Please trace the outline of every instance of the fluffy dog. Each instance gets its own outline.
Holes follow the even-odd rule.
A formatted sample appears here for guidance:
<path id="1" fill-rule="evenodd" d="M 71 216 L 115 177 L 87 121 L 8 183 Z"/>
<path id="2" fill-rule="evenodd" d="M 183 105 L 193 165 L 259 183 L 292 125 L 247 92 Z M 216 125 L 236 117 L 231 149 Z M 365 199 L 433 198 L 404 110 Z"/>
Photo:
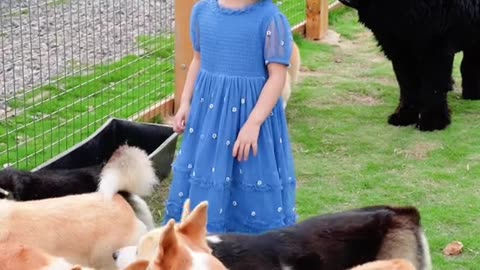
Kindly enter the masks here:
<path id="1" fill-rule="evenodd" d="M 99 175 L 103 165 L 99 165 L 84 168 L 65 170 L 44 170 L 32 172 L 19 170 L 11 168 L 6 168 L 0 172 L 0 186 L 5 192 L 0 193 L 0 198 L 6 198 L 21 201 L 25 201 L 43 199 L 63 196 L 68 195 L 87 193 L 94 192 L 97 188 L 99 180 Z"/>
<path id="2" fill-rule="evenodd" d="M 359 21 L 372 31 L 384 53 L 392 63 L 400 89 L 400 102 L 395 112 L 389 117 L 388 122 L 393 125 L 400 126 L 416 124 L 417 128 L 423 131 L 440 130 L 446 128 L 450 123 L 450 113 L 447 102 L 447 91 L 452 88 L 451 76 L 455 52 L 463 51 L 464 56 L 461 67 L 463 94 L 464 99 L 480 99 L 480 0 L 457 0 L 453 1 L 437 0 L 407 0 L 399 1 L 371 0 L 339 0 L 344 4 L 358 10 Z"/>
<path id="3" fill-rule="evenodd" d="M 4 200 L 0 200 L 0 243 L 15 243 L 38 248 L 52 255 L 64 258 L 71 263 L 83 265 L 100 269 L 116 269 L 112 253 L 121 247 L 136 244 L 141 236 L 154 226 L 151 213 L 146 203 L 138 195 L 142 196 L 149 195 L 154 185 L 158 180 L 150 162 L 142 164 L 128 162 L 140 158 L 145 158 L 146 152 L 136 148 L 125 148 L 112 156 L 102 172 L 98 192 L 23 202 Z"/>
<path id="4" fill-rule="evenodd" d="M 378 260 L 402 259 L 410 261 L 418 270 L 431 270 L 431 264 L 430 252 L 427 241 L 420 224 L 420 216 L 417 210 L 409 207 L 399 208 L 384 206 L 377 206 L 324 215 L 312 218 L 290 227 L 258 235 L 233 234 L 211 235 L 207 237 L 209 247 L 213 250 L 213 254 L 230 270 L 257 269 L 265 269 L 280 270 L 284 269 L 299 270 L 342 270 L 354 267 L 358 265 Z M 151 231 L 142 238 L 137 246 L 126 247 L 121 249 L 115 256 L 118 266 L 122 266 L 139 258 L 146 259 L 153 257 L 162 228 Z M 189 211 L 189 202 L 187 199 L 184 209 L 184 217 Z M 382 265 L 378 261 L 374 266 Z"/>
<path id="5" fill-rule="evenodd" d="M 291 95 L 293 85 L 297 82 L 301 64 L 301 58 L 299 49 L 296 43 L 294 41 L 293 43 L 292 52 L 289 69 L 287 71 L 287 75 L 284 88 L 282 91 L 283 104 L 284 110 L 287 106 L 287 104 L 289 99 Z"/>
<path id="6" fill-rule="evenodd" d="M 84 168 L 63 170 L 41 170 L 32 172 L 17 170 L 12 168 L 8 168 L 0 172 L 0 198 L 6 198 L 18 201 L 24 201 L 35 200 L 58 197 L 69 195 L 88 193 L 95 192 L 98 187 L 101 172 L 104 167 L 110 170 L 110 175 L 118 174 L 111 170 L 116 170 L 123 173 L 123 165 L 119 162 L 124 162 L 129 165 L 129 174 L 140 174 L 139 170 L 150 163 L 148 156 L 142 153 L 139 148 L 125 145 L 118 148 L 112 155 L 112 158 L 107 163 Z M 117 158 L 120 156 L 124 158 Z"/>

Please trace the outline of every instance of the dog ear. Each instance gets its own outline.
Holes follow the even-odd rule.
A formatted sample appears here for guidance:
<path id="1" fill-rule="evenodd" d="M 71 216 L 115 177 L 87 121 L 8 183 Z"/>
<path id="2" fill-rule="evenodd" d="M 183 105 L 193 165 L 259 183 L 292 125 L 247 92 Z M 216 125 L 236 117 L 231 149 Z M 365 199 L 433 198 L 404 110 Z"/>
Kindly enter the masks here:
<path id="1" fill-rule="evenodd" d="M 204 201 L 197 206 L 191 213 L 191 214 L 186 217 L 185 221 L 181 223 L 179 227 L 179 231 L 187 236 L 191 240 L 199 244 L 205 242 L 205 238 L 207 234 L 207 230 L 206 228 L 207 224 L 208 206 L 208 202 Z"/>
<path id="2" fill-rule="evenodd" d="M 156 256 L 153 261 L 150 261 L 151 269 L 170 269 L 170 267 L 160 267 L 163 266 L 171 266 L 172 264 L 171 260 L 175 258 L 179 248 L 175 228 L 175 221 L 171 218 L 166 225 L 164 230 L 161 234 L 159 239 L 159 243 Z"/>
<path id="3" fill-rule="evenodd" d="M 190 205 L 190 199 L 186 199 L 184 203 L 181 219 L 182 224 L 186 219 L 190 213 L 191 212 Z"/>

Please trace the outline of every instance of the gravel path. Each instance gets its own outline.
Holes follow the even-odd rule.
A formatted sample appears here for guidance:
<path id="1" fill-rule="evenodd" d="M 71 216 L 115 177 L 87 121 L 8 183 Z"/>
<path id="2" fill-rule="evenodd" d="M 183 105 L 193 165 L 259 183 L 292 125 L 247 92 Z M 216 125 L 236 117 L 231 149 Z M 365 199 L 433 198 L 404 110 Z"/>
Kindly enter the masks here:
<path id="1" fill-rule="evenodd" d="M 174 0 L 0 0 L 0 112 L 8 110 L 7 105 L 8 98 L 36 86 L 47 84 L 56 78 L 71 74 L 75 70 L 88 70 L 90 66 L 111 62 L 129 54 L 141 53 L 136 44 L 136 37 L 140 35 L 154 35 L 167 32 L 173 32 L 174 16 Z"/>

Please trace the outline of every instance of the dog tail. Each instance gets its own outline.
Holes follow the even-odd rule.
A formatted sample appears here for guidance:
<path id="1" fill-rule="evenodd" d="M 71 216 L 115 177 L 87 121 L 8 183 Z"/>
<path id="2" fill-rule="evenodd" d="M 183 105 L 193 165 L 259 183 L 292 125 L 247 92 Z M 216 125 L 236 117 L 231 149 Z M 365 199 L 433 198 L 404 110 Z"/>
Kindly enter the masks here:
<path id="1" fill-rule="evenodd" d="M 300 71 L 301 61 L 299 48 L 295 42 L 293 42 L 292 52 L 290 62 L 290 66 L 287 71 L 287 74 L 285 83 L 284 87 L 282 91 L 283 104 L 283 108 L 285 109 L 287 105 L 289 98 L 290 98 L 293 85 L 297 82 L 298 78 L 298 75 Z"/>
<path id="2" fill-rule="evenodd" d="M 296 83 L 298 79 L 298 75 L 300 71 L 301 62 L 301 58 L 299 49 L 296 43 L 294 42 L 293 41 L 292 53 L 290 65 L 290 67 L 288 70 L 289 76 L 290 74 L 291 83 L 294 84 Z"/>
<path id="3" fill-rule="evenodd" d="M 116 194 L 120 192 L 126 192 L 142 196 L 146 196 L 150 195 L 155 185 L 159 182 L 151 161 L 148 157 L 147 153 L 139 148 L 126 145 L 122 145 L 112 155 L 100 173 L 100 180 L 98 188 L 98 192 L 102 194 L 107 199 L 111 199 Z"/>

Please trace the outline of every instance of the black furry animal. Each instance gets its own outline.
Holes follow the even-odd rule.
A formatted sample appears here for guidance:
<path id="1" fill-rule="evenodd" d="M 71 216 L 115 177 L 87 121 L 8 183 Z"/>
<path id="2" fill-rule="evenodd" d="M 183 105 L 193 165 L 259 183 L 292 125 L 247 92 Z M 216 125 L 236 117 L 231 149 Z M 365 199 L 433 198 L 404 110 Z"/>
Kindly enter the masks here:
<path id="1" fill-rule="evenodd" d="M 0 172 L 0 199 L 5 198 L 17 201 L 26 201 L 43 199 L 94 192 L 102 188 L 101 183 L 102 174 L 111 175 L 119 175 L 123 174 L 140 175 L 143 173 L 141 170 L 151 165 L 151 161 L 144 150 L 134 146 L 124 145 L 120 145 L 113 153 L 106 162 L 101 162 L 100 164 L 82 168 L 68 169 L 43 169 L 36 171 L 24 171 L 8 168 Z M 158 180 L 156 176 L 151 176 Z"/>
<path id="2" fill-rule="evenodd" d="M 461 65 L 463 99 L 475 100 L 480 99 L 480 0 L 339 0 L 344 4 L 357 10 L 359 17 L 359 21 L 371 30 L 387 58 L 391 61 L 400 89 L 400 101 L 396 110 L 388 119 L 389 124 L 397 126 L 403 126 L 415 124 L 418 129 L 422 131 L 442 130 L 450 124 L 450 112 L 447 102 L 447 92 L 452 89 L 452 82 L 451 75 L 455 53 L 462 51 L 464 56 Z"/>
<path id="3" fill-rule="evenodd" d="M 259 235 L 229 234 L 211 235 L 207 237 L 208 244 L 217 258 L 230 270 L 261 270 L 265 269 L 274 270 L 343 270 L 361 264 L 379 259 L 386 259 L 403 258 L 411 261 L 418 270 L 431 270 L 431 262 L 429 246 L 420 224 L 420 215 L 416 208 L 410 207 L 402 207 L 374 206 L 348 211 L 318 216 L 299 223 L 293 226 Z"/>
<path id="4" fill-rule="evenodd" d="M 0 172 L 0 188 L 6 191 L 8 194 L 0 192 L 0 198 L 7 198 L 19 201 L 26 201 L 43 199 L 78 194 L 95 192 L 98 186 L 100 174 L 103 164 L 84 168 L 67 170 L 42 170 L 33 172 L 27 171 L 23 171 L 11 168 L 7 168 Z"/>

